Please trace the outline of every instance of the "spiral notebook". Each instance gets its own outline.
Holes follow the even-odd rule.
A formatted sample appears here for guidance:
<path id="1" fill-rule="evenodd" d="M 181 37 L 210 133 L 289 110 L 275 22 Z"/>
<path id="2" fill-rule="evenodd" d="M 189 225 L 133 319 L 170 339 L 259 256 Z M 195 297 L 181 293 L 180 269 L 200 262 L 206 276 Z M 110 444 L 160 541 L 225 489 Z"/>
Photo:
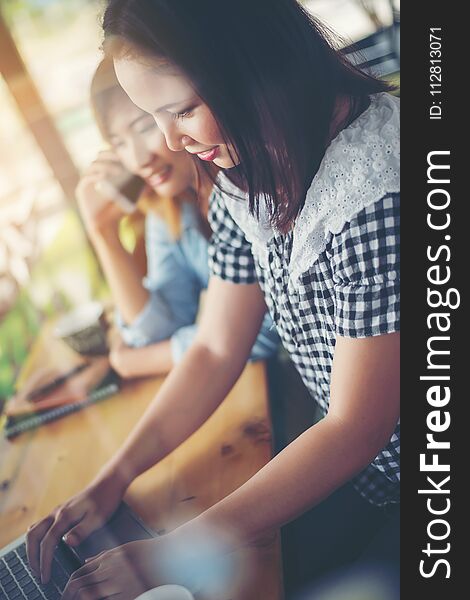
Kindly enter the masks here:
<path id="1" fill-rule="evenodd" d="M 60 406 L 31 415 L 16 419 L 7 419 L 4 428 L 4 434 L 7 439 L 12 438 L 24 432 L 41 426 L 83 409 L 115 394 L 119 391 L 119 383 L 114 374 L 110 374 L 102 383 L 99 387 L 89 393 L 85 399 Z"/>
<path id="2" fill-rule="evenodd" d="M 34 370 L 21 384 L 15 395 L 8 399 L 4 411 L 9 421 L 14 421 L 27 417 L 31 417 L 66 404 L 76 403 L 86 399 L 89 393 L 102 386 L 108 376 L 110 369 L 109 360 L 105 357 L 99 357 L 85 361 L 81 357 L 77 360 L 63 362 L 60 368 L 54 368 L 42 367 Z"/>

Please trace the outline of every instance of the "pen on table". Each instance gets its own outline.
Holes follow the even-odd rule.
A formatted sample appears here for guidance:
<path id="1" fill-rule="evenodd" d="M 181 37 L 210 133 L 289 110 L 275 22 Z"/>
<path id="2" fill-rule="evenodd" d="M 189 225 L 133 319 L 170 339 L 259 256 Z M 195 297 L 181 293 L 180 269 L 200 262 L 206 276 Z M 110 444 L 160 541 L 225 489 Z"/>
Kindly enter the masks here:
<path id="1" fill-rule="evenodd" d="M 50 382 L 40 387 L 33 390 L 27 394 L 26 399 L 33 402 L 39 398 L 51 392 L 58 387 L 59 387 L 68 380 L 81 372 L 91 364 L 89 363 L 82 363 L 74 368 L 59 376 Z"/>

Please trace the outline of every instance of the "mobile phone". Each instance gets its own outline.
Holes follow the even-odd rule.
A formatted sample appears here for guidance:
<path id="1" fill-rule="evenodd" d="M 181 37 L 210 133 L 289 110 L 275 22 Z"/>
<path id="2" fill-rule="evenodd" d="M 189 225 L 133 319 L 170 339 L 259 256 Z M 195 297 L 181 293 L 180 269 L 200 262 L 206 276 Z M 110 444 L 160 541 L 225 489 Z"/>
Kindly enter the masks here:
<path id="1" fill-rule="evenodd" d="M 134 204 L 136 204 L 142 192 L 145 185 L 145 181 L 140 177 L 136 175 L 132 175 L 122 182 L 118 187 L 119 192 L 123 195 Z"/>
<path id="2" fill-rule="evenodd" d="M 135 211 L 137 202 L 145 186 L 145 181 L 140 177 L 126 172 L 124 175 L 118 178 L 100 181 L 95 184 L 95 188 L 99 193 L 116 202 L 121 207 L 123 211 L 130 214 Z"/>

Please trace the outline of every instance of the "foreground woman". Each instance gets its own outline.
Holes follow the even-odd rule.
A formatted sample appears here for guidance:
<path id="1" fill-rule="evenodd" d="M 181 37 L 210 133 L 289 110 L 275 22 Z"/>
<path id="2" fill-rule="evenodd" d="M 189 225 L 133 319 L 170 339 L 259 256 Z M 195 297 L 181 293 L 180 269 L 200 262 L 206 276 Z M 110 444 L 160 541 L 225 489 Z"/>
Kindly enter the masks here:
<path id="1" fill-rule="evenodd" d="M 289 596 L 325 571 L 353 561 L 368 547 L 373 547 L 374 559 L 398 562 L 399 442 L 399 243 L 398 100 L 387 94 L 387 85 L 355 70 L 331 47 L 319 25 L 312 21 L 295 0 L 248 2 L 174 0 L 110 0 L 104 19 L 105 49 L 114 59 L 117 76 L 132 100 L 154 117 L 172 151 L 184 150 L 223 169 L 210 204 L 209 220 L 215 234 L 210 252 L 212 274 L 204 314 L 194 343 L 124 445 L 89 487 L 31 529 L 27 540 L 31 566 L 48 579 L 51 551 L 59 536 L 67 532 L 68 543 L 77 543 L 113 512 L 129 484 L 193 433 L 218 406 L 240 374 L 261 322 L 266 301 L 284 344 L 324 415 L 239 489 L 190 522 L 158 540 L 129 544 L 95 558 L 75 575 L 63 595 L 67 600 L 86 591 L 87 597 L 132 596 L 169 578 L 165 559 L 174 544 L 190 542 L 198 531 L 222 531 L 218 553 L 230 552 L 287 523 L 300 524 L 308 551 L 298 550 L 303 569 L 287 584 Z M 125 569 L 137 569 L 138 576 L 125 577 Z M 190 575 L 183 568 L 183 584 Z"/>

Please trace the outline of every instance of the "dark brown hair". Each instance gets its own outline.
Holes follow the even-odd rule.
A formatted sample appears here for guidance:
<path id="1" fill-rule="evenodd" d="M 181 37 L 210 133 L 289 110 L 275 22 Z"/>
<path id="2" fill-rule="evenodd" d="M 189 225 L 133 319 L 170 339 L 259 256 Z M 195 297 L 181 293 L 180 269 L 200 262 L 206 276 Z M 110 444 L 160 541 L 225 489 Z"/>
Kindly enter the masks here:
<path id="1" fill-rule="evenodd" d="M 126 48 L 177 66 L 191 82 L 214 116 L 226 141 L 236 149 L 240 165 L 225 172 L 238 186 L 248 192 L 250 210 L 257 215 L 261 194 L 265 197 L 272 224 L 283 232 L 289 229 L 303 204 L 306 192 L 322 160 L 328 143 L 334 108 L 338 97 L 343 95 L 350 99 L 350 121 L 367 105 L 369 95 L 391 89 L 386 83 L 364 73 L 352 66 L 335 46 L 328 31 L 306 12 L 296 0 L 109 0 L 103 19 L 105 43 L 111 55 Z M 122 44 L 110 43 L 113 38 Z"/>

